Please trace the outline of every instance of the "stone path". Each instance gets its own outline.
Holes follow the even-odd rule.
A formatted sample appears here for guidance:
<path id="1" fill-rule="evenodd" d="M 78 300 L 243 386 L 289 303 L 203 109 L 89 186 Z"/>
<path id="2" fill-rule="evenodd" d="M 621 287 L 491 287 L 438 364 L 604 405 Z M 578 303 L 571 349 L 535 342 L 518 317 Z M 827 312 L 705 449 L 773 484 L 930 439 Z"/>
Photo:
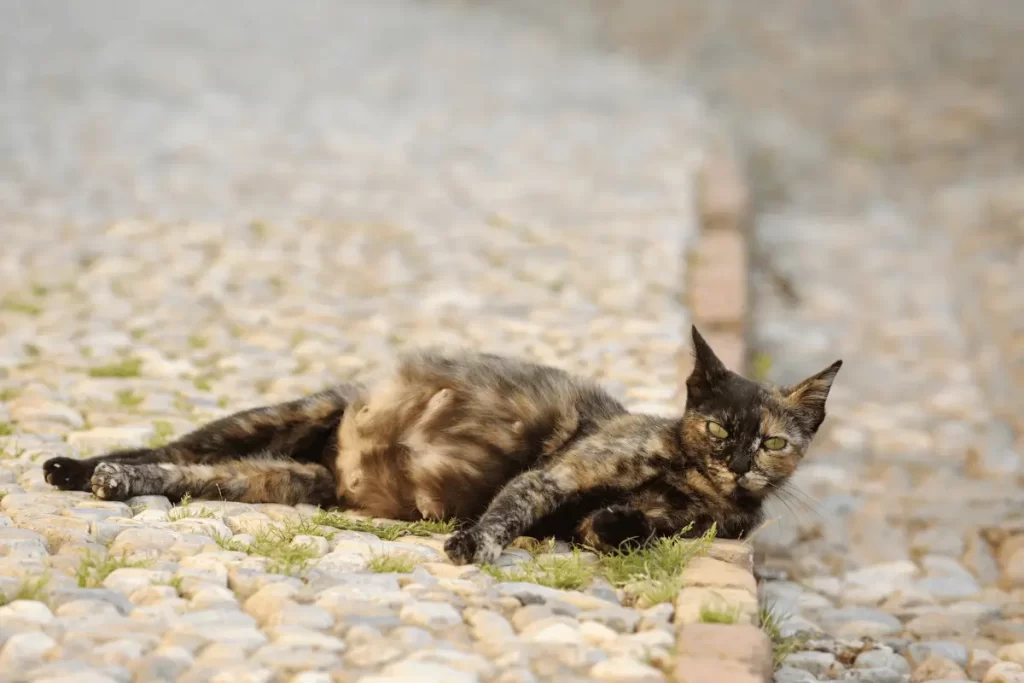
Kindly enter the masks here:
<path id="1" fill-rule="evenodd" d="M 118 445 L 162 442 L 219 415 L 382 371 L 398 348 L 432 343 L 461 344 L 534 358 L 595 376 L 636 409 L 678 411 L 678 358 L 689 322 L 681 302 L 685 250 L 695 235 L 693 178 L 700 159 L 706 113 L 690 94 L 625 59 L 563 44 L 499 12 L 393 0 L 336 3 L 224 2 L 184 10 L 174 2 L 16 3 L 0 25 L 0 395 L 0 593 L 0 681 L 446 681 L 664 681 L 676 643 L 672 604 L 622 606 L 625 594 L 599 582 L 583 590 L 559 590 L 506 581 L 444 562 L 441 535 L 400 536 L 334 527 L 310 508 L 197 502 L 176 507 L 160 496 L 113 503 L 53 490 L 43 482 L 39 463 L 54 454 L 90 455 Z M 747 622 L 755 613 L 748 552 L 716 548 L 742 568 L 728 571 L 720 558 L 687 580 L 699 589 L 719 575 L 738 582 Z M 680 650 L 699 661 L 724 635 L 712 627 L 688 631 Z M 737 674 L 765 665 L 763 636 L 749 626 Z M 530 554 L 512 549 L 502 560 L 515 565 Z"/>
<path id="2" fill-rule="evenodd" d="M 1010 1 L 811 2 L 774 0 L 753 5 L 741 1 L 617 3 L 601 0 L 554 4 L 517 1 L 519 12 L 571 42 L 598 44 L 632 56 L 661 73 L 692 78 L 717 102 L 745 147 L 755 204 L 753 325 L 757 367 L 777 379 L 793 378 L 841 356 L 846 362 L 830 398 L 828 427 L 776 511 L 778 521 L 757 538 L 764 596 L 790 617 L 787 630 L 818 634 L 775 675 L 779 683 L 849 680 L 878 682 L 969 680 L 997 683 L 1024 682 L 1024 424 L 1021 419 L 1024 298 L 1024 186 L 1020 174 L 1024 109 L 1020 88 L 1024 5 Z"/>

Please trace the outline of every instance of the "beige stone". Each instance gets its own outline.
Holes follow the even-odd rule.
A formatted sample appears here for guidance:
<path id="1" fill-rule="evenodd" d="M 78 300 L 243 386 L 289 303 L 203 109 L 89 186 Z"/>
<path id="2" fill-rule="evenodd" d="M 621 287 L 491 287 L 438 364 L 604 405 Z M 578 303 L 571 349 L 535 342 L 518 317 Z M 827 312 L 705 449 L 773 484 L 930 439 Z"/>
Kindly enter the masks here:
<path id="1" fill-rule="evenodd" d="M 724 561 L 744 569 L 752 575 L 753 569 L 753 546 L 747 542 L 736 540 L 715 540 L 707 551 L 706 557 Z"/>
<path id="2" fill-rule="evenodd" d="M 740 325 L 744 319 L 747 306 L 747 258 L 745 242 L 741 233 L 732 231 L 711 231 L 702 235 L 695 249 L 690 278 L 690 299 L 693 317 L 699 324 L 708 325 Z"/>
<path id="3" fill-rule="evenodd" d="M 1013 644 L 1005 645 L 998 650 L 997 655 L 1000 660 L 1012 662 L 1024 667 L 1024 642 L 1018 642 Z"/>
<path id="4" fill-rule="evenodd" d="M 990 667 L 982 680 L 982 683 L 1024 683 L 1024 667 L 1014 662 L 1000 662 Z"/>
<path id="5" fill-rule="evenodd" d="M 677 658 L 672 677 L 673 683 L 766 683 L 771 680 L 770 675 L 766 677 L 753 672 L 738 662 L 726 660 L 685 656 Z"/>
<path id="6" fill-rule="evenodd" d="M 702 225 L 707 228 L 739 230 L 749 202 L 749 192 L 734 156 L 725 151 L 715 151 L 708 154 L 701 169 L 698 202 Z"/>
<path id="7" fill-rule="evenodd" d="M 683 574 L 682 585 L 686 587 L 731 588 L 743 589 L 755 594 L 757 590 L 756 582 L 752 573 L 743 568 L 722 560 L 711 557 L 697 557 L 690 562 Z"/>
<path id="8" fill-rule="evenodd" d="M 933 680 L 968 680 L 966 672 L 953 661 L 939 656 L 931 656 L 914 669 L 910 679 L 911 683 L 926 683 Z"/>
<path id="9" fill-rule="evenodd" d="M 694 659 L 736 663 L 762 679 L 755 678 L 751 680 L 769 680 L 772 672 L 772 645 L 766 634 L 760 629 L 752 625 L 740 624 L 709 624 L 697 623 L 682 626 L 677 633 L 677 653 L 682 657 Z M 676 672 L 684 670 L 678 667 Z"/>

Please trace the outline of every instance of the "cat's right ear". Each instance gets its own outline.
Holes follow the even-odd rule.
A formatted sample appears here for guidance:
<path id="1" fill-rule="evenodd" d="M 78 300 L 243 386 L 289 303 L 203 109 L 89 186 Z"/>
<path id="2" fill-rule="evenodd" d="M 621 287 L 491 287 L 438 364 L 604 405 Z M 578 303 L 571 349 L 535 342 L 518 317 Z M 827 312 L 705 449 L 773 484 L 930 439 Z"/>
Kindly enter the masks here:
<path id="1" fill-rule="evenodd" d="M 714 383 L 728 374 L 728 370 L 701 335 L 694 325 L 691 332 L 693 341 L 694 359 L 694 367 L 687 381 L 687 386 L 692 388 Z"/>

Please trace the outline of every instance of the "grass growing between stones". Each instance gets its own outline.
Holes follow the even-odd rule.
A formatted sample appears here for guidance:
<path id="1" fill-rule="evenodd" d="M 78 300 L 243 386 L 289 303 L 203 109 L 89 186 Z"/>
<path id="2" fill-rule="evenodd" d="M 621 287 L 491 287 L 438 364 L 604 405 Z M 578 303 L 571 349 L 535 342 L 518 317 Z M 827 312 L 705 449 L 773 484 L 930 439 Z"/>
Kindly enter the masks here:
<path id="1" fill-rule="evenodd" d="M 137 393 L 129 389 L 124 390 L 119 390 L 116 394 L 116 398 L 119 405 L 128 408 L 133 408 L 138 406 L 144 401 L 144 397 Z"/>
<path id="2" fill-rule="evenodd" d="M 267 571 L 271 573 L 294 575 L 302 574 L 309 568 L 310 562 L 318 556 L 316 549 L 306 543 L 294 543 L 297 536 L 320 536 L 330 540 L 334 534 L 322 530 L 321 525 L 310 519 L 289 520 L 280 526 L 266 525 L 253 535 L 253 542 L 247 544 L 232 538 L 214 537 L 215 542 L 221 547 L 226 550 L 261 556 L 268 559 Z"/>
<path id="3" fill-rule="evenodd" d="M 215 518 L 214 511 L 201 507 L 194 508 L 188 507 L 191 502 L 191 495 L 186 493 L 180 500 L 178 504 L 171 508 L 167 513 L 168 520 L 173 522 L 184 519 L 207 518 Z"/>
<path id="4" fill-rule="evenodd" d="M 798 636 L 783 636 L 781 626 L 787 615 L 778 613 L 772 605 L 762 605 L 759 618 L 761 628 L 771 640 L 773 652 L 773 668 L 777 670 L 789 655 L 801 649 L 804 639 Z"/>
<path id="5" fill-rule="evenodd" d="M 152 564 L 152 560 L 129 560 L 124 553 L 120 557 L 108 556 L 102 559 L 87 551 L 82 558 L 75 575 L 79 588 L 96 588 L 102 585 L 106 578 L 117 569 L 124 568 L 143 568 Z"/>
<path id="6" fill-rule="evenodd" d="M 391 541 L 404 536 L 413 536 L 428 537 L 434 534 L 448 534 L 455 530 L 455 521 L 381 522 L 351 517 L 340 512 L 320 510 L 310 518 L 314 524 L 326 526 L 345 531 L 353 531 L 370 533 L 384 540 Z"/>
<path id="7" fill-rule="evenodd" d="M 579 549 L 574 549 L 568 556 L 548 556 L 536 555 L 530 560 L 510 569 L 486 566 L 481 569 L 500 581 L 528 582 L 564 590 L 575 590 L 586 586 L 595 578 L 603 578 L 616 588 L 624 588 L 631 601 L 649 606 L 674 600 L 682 585 L 682 574 L 690 560 L 705 554 L 715 536 L 713 528 L 699 538 L 684 538 L 687 528 L 677 536 L 660 538 L 641 548 L 624 549 L 608 553 L 597 553 L 596 561 L 583 555 Z"/>
<path id="8" fill-rule="evenodd" d="M 28 600 L 45 602 L 47 597 L 47 587 L 51 578 L 49 574 L 44 574 L 38 577 L 23 577 L 17 589 L 13 594 L 9 596 L 0 591 L 0 606 L 19 600 Z"/>
<path id="9" fill-rule="evenodd" d="M 170 422 L 163 420 L 157 420 L 153 422 L 154 434 L 148 439 L 147 444 L 150 448 L 158 448 L 163 446 L 170 442 L 174 432 L 174 427 Z"/>
<path id="10" fill-rule="evenodd" d="M 8 422 L 0 422 L 0 436 L 8 436 L 14 433 L 14 427 L 12 423 Z"/>
<path id="11" fill-rule="evenodd" d="M 415 569 L 416 563 L 412 558 L 405 555 L 397 554 L 382 554 L 371 557 L 366 566 L 368 570 L 377 573 L 410 573 Z"/>
<path id="12" fill-rule="evenodd" d="M 141 359 L 133 357 L 128 357 L 112 363 L 91 368 L 88 372 L 90 377 L 99 378 L 128 378 L 140 376 L 142 363 Z"/>
<path id="13" fill-rule="evenodd" d="M 739 622 L 740 611 L 738 607 L 730 609 L 726 607 L 708 605 L 704 605 L 701 609 L 699 619 L 701 623 L 726 624 L 735 624 Z"/>
<path id="14" fill-rule="evenodd" d="M 593 580 L 597 567 L 592 563 L 588 563 L 583 559 L 580 549 L 575 549 L 567 556 L 534 557 L 530 560 L 514 567 L 506 569 L 491 565 L 481 567 L 482 571 L 503 582 L 528 582 L 563 590 L 577 590 L 586 586 Z"/>

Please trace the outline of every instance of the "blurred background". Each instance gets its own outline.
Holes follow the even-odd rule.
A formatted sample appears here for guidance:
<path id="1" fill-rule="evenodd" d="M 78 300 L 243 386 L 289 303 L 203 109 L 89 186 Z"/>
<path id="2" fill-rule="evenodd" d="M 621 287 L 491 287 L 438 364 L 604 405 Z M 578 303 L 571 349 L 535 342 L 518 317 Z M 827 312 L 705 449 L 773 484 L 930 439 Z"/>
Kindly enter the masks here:
<path id="1" fill-rule="evenodd" d="M 533 358 L 597 377 L 633 408 L 668 414 L 679 410 L 691 311 L 688 256 L 699 242 L 699 172 L 715 149 L 731 149 L 749 200 L 742 224 L 750 271 L 723 286 L 746 290 L 743 371 L 779 382 L 792 382 L 843 358 L 823 432 L 792 486 L 773 503 L 773 523 L 756 538 L 763 594 L 787 613 L 786 629 L 885 641 L 897 657 L 861 666 L 848 656 L 796 658 L 778 681 L 861 680 L 860 668 L 883 669 L 902 681 L 932 656 L 937 678 L 980 680 L 997 659 L 1024 660 L 1006 647 L 1024 639 L 1024 185 L 1024 5 L 1016 0 L 673 0 L 408 0 L 286 3 L 273 0 L 196 4 L 99 0 L 89 3 L 8 1 L 0 26 L 0 422 L 19 456 L 0 460 L 0 489 L 41 491 L 40 453 L 90 453 L 113 444 L 180 433 L 216 415 L 377 372 L 402 348 L 433 343 L 466 345 Z"/>

